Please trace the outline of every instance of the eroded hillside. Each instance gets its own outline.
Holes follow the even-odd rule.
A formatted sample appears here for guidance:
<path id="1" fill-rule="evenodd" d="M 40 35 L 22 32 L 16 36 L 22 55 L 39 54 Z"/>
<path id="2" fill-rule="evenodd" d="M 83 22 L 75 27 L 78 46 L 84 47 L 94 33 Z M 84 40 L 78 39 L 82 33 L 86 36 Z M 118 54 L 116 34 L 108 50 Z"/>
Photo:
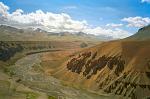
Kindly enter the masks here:
<path id="1" fill-rule="evenodd" d="M 130 97 L 134 99 L 141 99 L 150 96 L 150 75 L 149 77 L 150 71 L 150 54 L 148 54 L 150 50 L 150 41 L 114 41 L 110 42 L 107 42 L 89 49 L 85 50 L 76 56 L 71 58 L 64 66 L 61 67 L 65 70 L 56 73 L 55 76 L 67 81 L 79 84 L 80 85 L 97 91 L 102 89 L 104 92 L 119 95 L 126 97 Z"/>

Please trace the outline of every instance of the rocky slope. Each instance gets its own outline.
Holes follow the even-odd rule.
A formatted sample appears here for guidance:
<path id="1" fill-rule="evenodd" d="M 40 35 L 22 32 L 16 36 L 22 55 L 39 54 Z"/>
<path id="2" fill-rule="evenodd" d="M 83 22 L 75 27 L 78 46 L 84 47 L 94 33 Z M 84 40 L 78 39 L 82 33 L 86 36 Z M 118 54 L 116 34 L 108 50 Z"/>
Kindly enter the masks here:
<path id="1" fill-rule="evenodd" d="M 57 41 L 0 41 L 0 62 L 3 61 L 11 60 L 9 59 L 18 53 L 21 53 L 26 52 L 26 53 L 30 52 L 31 53 L 37 51 L 45 51 L 57 49 L 57 50 L 60 49 L 58 50 L 62 49 L 60 50 L 75 48 L 79 48 L 83 47 L 80 45 L 83 43 L 79 42 L 65 42 L 61 41 L 63 42 Z M 89 45 L 85 46 L 86 47 Z"/>
<path id="2" fill-rule="evenodd" d="M 149 25 L 147 26 L 146 26 L 140 29 L 139 30 L 137 33 L 127 38 L 126 40 L 150 40 L 150 25 Z"/>
<path id="3" fill-rule="evenodd" d="M 150 97 L 150 53 L 149 55 L 150 47 L 150 40 L 122 40 L 124 41 L 118 40 L 120 41 L 112 41 L 101 44 L 85 50 L 73 57 L 69 60 L 63 65 L 62 66 L 60 71 L 54 74 L 57 77 L 63 80 L 64 80 L 78 84 L 83 87 L 89 88 L 93 90 L 99 91 L 102 90 L 107 93 L 110 93 L 123 96 L 124 97 L 135 99 L 140 99 Z M 148 31 L 146 34 L 149 33 Z"/>

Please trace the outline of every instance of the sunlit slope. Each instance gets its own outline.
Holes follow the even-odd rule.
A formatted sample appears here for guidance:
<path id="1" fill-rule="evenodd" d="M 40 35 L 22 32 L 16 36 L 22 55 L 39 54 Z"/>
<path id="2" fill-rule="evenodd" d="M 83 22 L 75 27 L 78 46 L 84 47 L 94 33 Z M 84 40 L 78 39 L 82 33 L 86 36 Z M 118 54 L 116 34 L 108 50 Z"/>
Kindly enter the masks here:
<path id="1" fill-rule="evenodd" d="M 128 97 L 140 99 L 150 96 L 150 53 L 149 55 L 150 47 L 150 40 L 144 38 L 148 38 L 148 32 L 139 32 L 134 36 L 137 37 L 136 35 L 140 35 L 140 38 L 136 40 L 137 39 L 131 40 L 122 40 L 106 42 L 102 44 L 97 45 L 91 48 L 86 49 L 80 53 L 73 57 L 68 60 L 65 64 L 61 66 L 60 71 L 56 72 L 54 75 L 59 78 L 76 84 L 80 86 L 88 88 L 99 91 L 102 90 L 105 92 L 123 96 L 124 97 Z M 145 30 L 143 31 L 147 31 L 149 30 Z"/>
<path id="2" fill-rule="evenodd" d="M 137 33 L 127 38 L 126 40 L 150 40 L 150 25 L 149 25 L 147 26 L 146 26 L 140 29 L 139 30 Z"/>

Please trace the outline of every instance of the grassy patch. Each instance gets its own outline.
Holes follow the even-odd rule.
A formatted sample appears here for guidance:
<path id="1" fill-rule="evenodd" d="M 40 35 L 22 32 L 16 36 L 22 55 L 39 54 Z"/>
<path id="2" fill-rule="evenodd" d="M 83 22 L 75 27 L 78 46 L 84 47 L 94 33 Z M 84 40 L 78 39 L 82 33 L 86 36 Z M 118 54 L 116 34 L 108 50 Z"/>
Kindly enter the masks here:
<path id="1" fill-rule="evenodd" d="M 48 99 L 57 99 L 57 98 L 52 96 L 48 96 Z"/>
<path id="2" fill-rule="evenodd" d="M 39 96 L 39 94 L 31 91 L 16 91 L 21 94 L 25 94 L 26 95 L 26 99 L 37 99 Z"/>
<path id="3" fill-rule="evenodd" d="M 38 95 L 38 94 L 31 92 L 27 93 L 26 94 L 26 99 L 37 99 Z"/>

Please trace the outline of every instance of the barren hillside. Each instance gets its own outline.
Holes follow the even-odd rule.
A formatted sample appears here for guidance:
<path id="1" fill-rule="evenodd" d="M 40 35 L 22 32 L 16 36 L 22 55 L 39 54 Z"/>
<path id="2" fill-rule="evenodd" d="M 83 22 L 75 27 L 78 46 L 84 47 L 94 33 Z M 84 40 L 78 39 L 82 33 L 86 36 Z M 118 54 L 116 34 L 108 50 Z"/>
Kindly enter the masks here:
<path id="1" fill-rule="evenodd" d="M 101 44 L 85 50 L 68 60 L 68 61 L 59 68 L 62 69 L 54 74 L 54 75 L 59 78 L 63 80 L 71 82 L 83 87 L 89 88 L 93 90 L 99 91 L 102 90 L 107 93 L 111 93 L 125 97 L 130 97 L 133 99 L 140 99 L 148 97 L 150 97 L 150 53 L 149 55 L 150 47 L 150 40 L 144 40 L 141 38 L 143 40 L 124 40 L 112 41 Z M 135 38 L 136 36 L 138 34 L 135 34 Z"/>

